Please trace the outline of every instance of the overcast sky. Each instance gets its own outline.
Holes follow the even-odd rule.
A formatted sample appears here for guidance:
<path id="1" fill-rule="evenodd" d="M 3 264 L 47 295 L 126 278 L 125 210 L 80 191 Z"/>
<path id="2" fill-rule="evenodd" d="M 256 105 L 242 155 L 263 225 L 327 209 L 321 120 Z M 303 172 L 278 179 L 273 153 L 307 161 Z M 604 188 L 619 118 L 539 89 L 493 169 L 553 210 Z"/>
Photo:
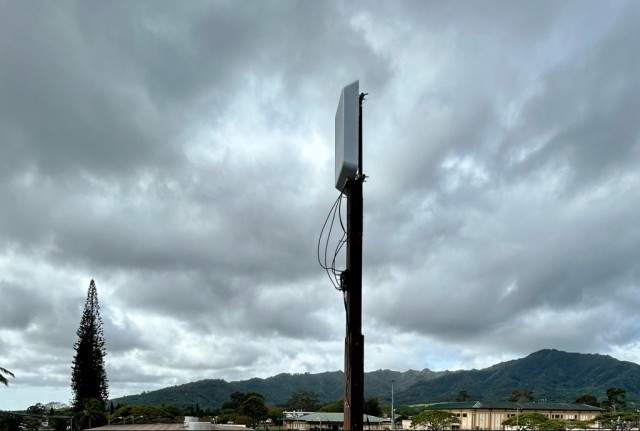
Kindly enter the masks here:
<path id="1" fill-rule="evenodd" d="M 90 280 L 95 278 L 107 344 L 106 364 L 112 398 L 208 378 L 236 380 L 280 374 L 342 370 L 345 327 L 343 299 L 318 264 L 315 251 L 322 224 L 339 192 L 334 188 L 334 119 L 341 88 L 356 79 L 369 95 L 364 107 L 364 244 L 363 325 L 366 370 L 461 369 L 480 368 L 547 348 L 611 356 L 640 363 L 640 3 L 635 1 L 319 2 L 268 1 L 264 2 L 19 2 L 0 2 L 0 366 L 13 371 L 9 387 L 0 387 L 0 409 L 23 409 L 38 402 L 71 401 L 70 376 L 76 333 Z"/>

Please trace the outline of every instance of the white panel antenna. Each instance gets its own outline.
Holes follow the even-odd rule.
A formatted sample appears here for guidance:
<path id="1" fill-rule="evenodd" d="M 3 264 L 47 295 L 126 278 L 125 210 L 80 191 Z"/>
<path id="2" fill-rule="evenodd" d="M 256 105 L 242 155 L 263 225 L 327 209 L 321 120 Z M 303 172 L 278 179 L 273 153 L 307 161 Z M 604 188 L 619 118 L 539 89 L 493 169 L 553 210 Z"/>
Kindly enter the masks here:
<path id="1" fill-rule="evenodd" d="M 335 188 L 342 191 L 345 184 L 348 179 L 355 179 L 358 168 L 358 155 L 359 147 L 358 142 L 359 124 L 359 81 L 356 81 L 343 88 L 340 98 L 335 119 Z"/>

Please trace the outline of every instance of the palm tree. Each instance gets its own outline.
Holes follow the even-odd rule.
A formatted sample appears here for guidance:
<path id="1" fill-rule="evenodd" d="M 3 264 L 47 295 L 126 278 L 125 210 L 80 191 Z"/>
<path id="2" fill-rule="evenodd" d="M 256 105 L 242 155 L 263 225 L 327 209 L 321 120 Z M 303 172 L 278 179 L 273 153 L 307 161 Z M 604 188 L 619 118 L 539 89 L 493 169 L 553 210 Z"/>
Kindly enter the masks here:
<path id="1" fill-rule="evenodd" d="M 5 384 L 3 385 L 8 386 L 8 381 L 6 377 L 4 375 L 15 377 L 15 375 L 7 369 L 0 367 L 0 383 Z"/>
<path id="2" fill-rule="evenodd" d="M 92 428 L 92 418 L 99 426 L 107 422 L 106 416 L 104 410 L 104 404 L 100 399 L 93 398 L 83 400 L 82 406 L 82 410 L 75 415 L 76 423 L 79 428 L 78 429 Z"/>

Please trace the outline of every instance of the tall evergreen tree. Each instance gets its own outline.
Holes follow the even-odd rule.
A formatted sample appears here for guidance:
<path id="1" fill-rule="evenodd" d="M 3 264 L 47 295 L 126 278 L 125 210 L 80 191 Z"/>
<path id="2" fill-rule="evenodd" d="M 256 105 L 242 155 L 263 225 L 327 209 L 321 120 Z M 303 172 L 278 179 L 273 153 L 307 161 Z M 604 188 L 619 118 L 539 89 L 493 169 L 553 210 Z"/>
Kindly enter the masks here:
<path id="1" fill-rule="evenodd" d="M 104 405 L 108 399 L 108 381 L 106 373 L 104 358 L 106 354 L 105 341 L 99 309 L 97 290 L 94 280 L 91 280 L 84 309 L 77 333 L 78 339 L 73 348 L 76 352 L 73 361 L 71 385 L 73 393 L 73 405 L 74 411 L 79 412 L 83 411 L 86 400 L 93 399 L 101 401 Z"/>

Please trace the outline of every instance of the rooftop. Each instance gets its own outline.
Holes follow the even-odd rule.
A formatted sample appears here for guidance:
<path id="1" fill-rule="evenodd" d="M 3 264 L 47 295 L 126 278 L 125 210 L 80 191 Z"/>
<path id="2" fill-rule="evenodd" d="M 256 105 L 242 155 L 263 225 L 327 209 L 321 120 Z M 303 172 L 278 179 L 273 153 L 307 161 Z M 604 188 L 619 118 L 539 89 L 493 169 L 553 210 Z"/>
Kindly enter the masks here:
<path id="1" fill-rule="evenodd" d="M 489 409 L 512 410 L 519 410 L 523 411 L 528 410 L 560 410 L 564 411 L 568 410 L 575 411 L 604 411 L 605 409 L 584 404 L 547 402 L 529 402 L 525 403 L 515 402 L 490 402 L 471 401 L 467 402 L 450 402 L 432 403 L 425 406 L 426 409 L 436 410 L 439 409 Z"/>
<path id="2" fill-rule="evenodd" d="M 84 431 L 188 431 L 188 428 L 184 426 L 183 422 L 178 423 L 167 423 L 145 424 L 124 424 L 108 425 L 89 429 Z M 239 425 L 216 424 L 211 426 L 213 431 L 252 431 L 254 429 Z"/>

